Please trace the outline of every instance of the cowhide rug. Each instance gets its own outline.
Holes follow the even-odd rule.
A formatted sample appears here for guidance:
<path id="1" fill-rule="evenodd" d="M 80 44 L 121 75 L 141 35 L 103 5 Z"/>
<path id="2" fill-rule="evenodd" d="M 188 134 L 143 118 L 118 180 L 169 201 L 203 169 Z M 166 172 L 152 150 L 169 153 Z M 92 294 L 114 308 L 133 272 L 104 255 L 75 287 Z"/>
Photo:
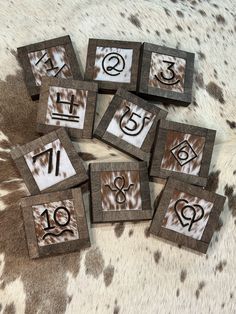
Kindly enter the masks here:
<path id="1" fill-rule="evenodd" d="M 44 313 L 113 314 L 198 313 L 236 313 L 236 161 L 235 50 L 235 2 L 231 0 L 191 0 L 108 1 L 90 0 L 47 1 L 39 0 L 12 1 L 1 0 L 0 19 L 1 50 L 0 83 L 0 196 L 0 313 Z M 150 42 L 178 48 L 196 53 L 195 68 L 194 95 L 192 104 L 188 108 L 168 106 L 168 119 L 216 129 L 217 135 L 208 184 L 210 189 L 227 196 L 227 201 L 221 216 L 221 222 L 206 256 L 201 255 L 149 236 L 148 229 L 149 223 L 123 223 L 90 228 L 92 247 L 86 251 L 36 260 L 29 260 L 18 199 L 29 194 L 9 155 L 12 146 L 25 143 L 38 137 L 35 128 L 36 102 L 32 102 L 27 94 L 20 67 L 17 61 L 16 47 L 60 36 L 70 34 L 76 51 L 84 69 L 89 37 Z M 86 164 L 92 161 L 115 161 L 128 159 L 125 155 L 93 139 L 74 144 Z M 99 95 L 96 119 L 97 125 L 112 96 Z M 152 200 L 161 192 L 162 184 L 151 184 Z M 84 186 L 84 198 L 87 212 L 89 195 L 88 188 Z"/>

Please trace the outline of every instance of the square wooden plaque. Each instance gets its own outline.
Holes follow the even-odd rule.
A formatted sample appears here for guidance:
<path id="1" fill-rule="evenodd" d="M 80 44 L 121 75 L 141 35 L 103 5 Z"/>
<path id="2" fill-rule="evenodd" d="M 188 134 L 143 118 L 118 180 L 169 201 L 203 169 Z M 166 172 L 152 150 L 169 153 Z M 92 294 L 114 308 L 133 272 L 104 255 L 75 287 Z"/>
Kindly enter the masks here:
<path id="1" fill-rule="evenodd" d="M 136 92 L 137 88 L 137 84 L 140 52 L 141 43 L 139 42 L 117 41 L 113 40 L 93 39 L 89 39 L 85 76 L 85 80 L 98 82 L 99 93 L 115 93 L 119 87 Z"/>
<path id="2" fill-rule="evenodd" d="M 43 77 L 40 93 L 40 98 L 38 106 L 37 123 L 37 131 L 40 133 L 47 133 L 60 127 L 65 127 L 69 135 L 72 140 L 85 139 L 92 138 L 93 127 L 96 108 L 97 90 L 97 84 L 92 82 L 81 81 L 69 79 L 60 79 L 52 77 Z"/>
<path id="3" fill-rule="evenodd" d="M 18 58 L 23 68 L 25 80 L 29 95 L 31 96 L 32 100 L 37 100 L 39 97 L 41 82 L 43 76 L 63 78 L 83 79 L 76 56 L 75 52 L 69 35 L 61 37 L 17 48 Z"/>
<path id="4" fill-rule="evenodd" d="M 178 244 L 198 251 L 202 253 L 206 253 L 214 232 L 218 225 L 219 221 L 219 217 L 224 205 L 225 200 L 226 198 L 213 192 L 205 190 L 203 188 L 191 185 L 173 178 L 169 178 L 159 200 L 150 229 L 150 233 L 162 238 L 169 240 Z"/>
<path id="5" fill-rule="evenodd" d="M 163 102 L 186 106 L 191 103 L 192 97 L 192 91 L 194 67 L 194 54 L 189 52 L 184 51 L 147 43 L 143 43 L 141 51 L 138 89 L 138 93 L 144 97 L 150 99 L 157 99 Z"/>
<path id="6" fill-rule="evenodd" d="M 94 163 L 90 164 L 91 203 L 91 215 L 93 223 L 128 221 L 147 220 L 152 219 L 153 214 L 153 210 L 151 206 L 149 184 L 147 166 L 145 162 L 119 162 L 117 163 Z"/>
<path id="7" fill-rule="evenodd" d="M 154 145 L 154 148 L 150 165 L 150 171 L 149 173 L 151 177 L 157 177 L 167 179 L 170 175 L 178 179 L 197 185 L 204 186 L 206 185 L 212 154 L 215 138 L 216 131 L 195 126 L 175 122 L 164 120 L 160 120 Z"/>
<path id="8" fill-rule="evenodd" d="M 90 241 L 83 201 L 82 193 L 80 188 L 63 191 L 44 194 L 23 198 L 21 201 L 21 205 L 28 248 L 30 258 L 38 258 L 57 254 L 73 252 L 90 246 Z"/>
<path id="9" fill-rule="evenodd" d="M 167 112 L 123 89 L 119 89 L 114 96 L 99 124 L 94 133 L 94 136 L 105 142 L 126 153 L 141 160 L 149 162 L 151 151 L 156 133 L 157 123 L 161 118 L 165 118 L 167 116 Z"/>
<path id="10" fill-rule="evenodd" d="M 75 149 L 66 132 L 63 128 L 57 130 L 50 133 L 22 146 L 18 146 L 11 151 L 11 155 L 29 191 L 32 195 L 37 194 L 61 190 L 78 185 L 88 180 L 88 177 L 82 161 Z"/>

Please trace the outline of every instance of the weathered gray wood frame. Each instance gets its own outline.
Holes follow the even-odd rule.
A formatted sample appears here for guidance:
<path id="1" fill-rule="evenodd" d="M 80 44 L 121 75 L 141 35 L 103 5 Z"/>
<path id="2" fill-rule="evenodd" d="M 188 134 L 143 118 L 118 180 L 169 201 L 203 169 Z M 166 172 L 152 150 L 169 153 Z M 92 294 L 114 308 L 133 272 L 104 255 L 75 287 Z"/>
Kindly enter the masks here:
<path id="1" fill-rule="evenodd" d="M 35 78 L 33 74 L 29 58 L 28 57 L 28 53 L 37 51 L 53 47 L 60 46 L 64 46 L 66 51 L 67 56 L 69 61 L 73 79 L 78 79 L 82 80 L 83 78 L 82 73 L 80 69 L 72 43 L 71 39 L 69 35 L 65 36 L 28 45 L 17 48 L 18 59 L 23 69 L 24 73 L 24 78 L 28 92 L 32 99 L 32 100 L 36 100 L 39 98 L 40 90 L 40 86 L 37 86 L 35 82 Z"/>
<path id="2" fill-rule="evenodd" d="M 87 57 L 85 74 L 84 79 L 89 81 L 93 80 L 94 67 L 96 54 L 96 50 L 97 46 L 102 47 L 120 48 L 125 49 L 133 49 L 132 63 L 131 70 L 131 79 L 130 83 L 125 83 L 106 81 L 94 80 L 94 82 L 98 83 L 98 88 L 100 93 L 107 93 L 114 94 L 118 88 L 123 88 L 130 91 L 136 92 L 137 88 L 138 77 L 141 42 L 137 42 L 121 41 L 112 40 L 96 39 L 90 38 L 88 44 Z"/>
<path id="3" fill-rule="evenodd" d="M 91 204 L 91 213 L 92 223 L 116 222 L 121 221 L 133 221 L 148 220 L 152 219 L 153 214 L 153 210 L 151 206 L 149 184 L 148 174 L 147 170 L 147 166 L 145 162 L 119 162 L 115 163 L 94 163 L 90 164 L 90 182 Z M 142 210 L 116 211 L 102 211 L 101 188 L 101 181 L 100 176 L 101 172 L 106 171 L 126 171 L 139 171 L 140 181 L 140 187 L 142 203 Z"/>
<path id="4" fill-rule="evenodd" d="M 149 163 L 152 148 L 156 132 L 157 124 L 159 120 L 167 116 L 168 112 L 134 95 L 130 93 L 123 89 L 118 89 L 107 109 L 94 133 L 94 136 L 112 146 L 131 156 Z M 123 100 L 131 102 L 141 108 L 156 115 L 156 116 L 150 129 L 141 147 L 139 148 L 114 135 L 107 131 L 108 126 L 113 117 L 115 113 L 119 108 Z"/>
<path id="5" fill-rule="evenodd" d="M 189 183 L 201 186 L 206 186 L 212 154 L 215 139 L 216 131 L 214 130 L 199 127 L 165 120 L 161 119 L 159 123 L 157 130 L 157 135 L 154 143 L 154 147 L 152 156 L 150 164 L 150 168 L 149 175 L 152 177 L 159 177 L 165 179 L 171 176 L 177 179 L 183 180 Z M 166 138 L 168 131 L 173 131 L 182 132 L 188 134 L 205 137 L 205 142 L 199 175 L 193 175 L 174 171 L 163 169 L 161 168 L 161 164 L 164 153 Z"/>
<path id="6" fill-rule="evenodd" d="M 191 185 L 185 182 L 177 180 L 173 178 L 169 178 L 165 186 L 157 205 L 150 229 L 150 233 L 154 235 L 176 243 L 184 246 L 198 251 L 202 253 L 206 253 L 214 232 L 217 227 L 219 222 L 219 218 L 220 214 L 224 207 L 225 197 L 210 191 L 204 190 L 203 188 Z M 174 231 L 166 228 L 162 226 L 163 220 L 169 205 L 172 196 L 175 189 L 191 194 L 197 197 L 213 203 L 213 206 L 210 213 L 205 229 L 201 238 L 201 240 L 198 240 Z"/>
<path id="7" fill-rule="evenodd" d="M 65 127 L 72 141 L 76 141 L 80 139 L 88 139 L 92 138 L 96 107 L 97 93 L 98 87 L 96 83 L 69 79 L 60 79 L 52 77 L 43 77 L 42 82 L 40 93 L 40 97 L 38 105 L 37 118 L 37 132 L 45 134 L 59 128 L 55 125 L 50 125 L 45 123 L 48 106 L 49 90 L 51 86 L 57 87 L 70 88 L 72 89 L 88 91 L 85 113 L 84 121 L 84 125 L 83 129 L 78 129 L 69 127 Z"/>
<path id="8" fill-rule="evenodd" d="M 42 193 L 51 192 L 68 188 L 78 185 L 88 180 L 88 176 L 87 174 L 81 158 L 80 158 L 68 136 L 64 128 L 60 128 L 31 142 L 24 145 L 15 147 L 11 152 L 11 156 L 13 159 L 31 195 L 34 195 Z M 25 160 L 24 155 L 40 147 L 42 147 L 49 143 L 57 139 L 59 139 L 63 146 L 67 154 L 76 173 L 75 175 L 53 185 L 41 191 L 38 187 L 28 166 Z"/>
<path id="9" fill-rule="evenodd" d="M 192 99 L 192 91 L 194 68 L 194 54 L 192 53 L 180 50 L 147 43 L 143 43 L 141 50 L 140 62 L 140 66 L 138 88 L 138 92 L 143 98 L 150 99 L 156 99 L 163 102 L 172 103 L 178 105 L 182 105 L 187 106 L 191 103 Z M 149 86 L 149 76 L 151 61 L 151 56 L 152 52 L 158 53 L 170 56 L 181 58 L 186 60 L 185 76 L 184 85 L 184 93 L 181 93 L 164 89 Z"/>
<path id="10" fill-rule="evenodd" d="M 50 193 L 33 196 L 28 197 L 21 199 L 21 207 L 23 215 L 24 225 L 29 254 L 30 258 L 36 258 L 65 253 L 73 252 L 90 246 L 90 240 L 87 223 L 82 194 L 80 188 L 63 191 Z M 43 246 L 39 246 L 35 230 L 35 226 L 32 208 L 33 205 L 38 205 L 53 202 L 60 201 L 64 200 L 73 200 L 76 221 L 77 223 L 79 235 L 79 239 L 60 243 Z"/>

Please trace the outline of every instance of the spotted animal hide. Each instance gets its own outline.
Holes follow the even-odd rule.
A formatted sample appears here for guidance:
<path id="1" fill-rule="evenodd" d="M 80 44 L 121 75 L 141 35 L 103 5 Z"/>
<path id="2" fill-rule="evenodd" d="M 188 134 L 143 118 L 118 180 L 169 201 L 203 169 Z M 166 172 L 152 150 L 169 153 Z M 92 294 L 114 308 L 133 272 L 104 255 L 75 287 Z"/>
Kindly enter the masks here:
<path id="1" fill-rule="evenodd" d="M 47 1 L 1 1 L 1 21 L 0 32 L 1 36 L 0 99 L 0 313 L 78 314 L 188 314 L 217 313 L 230 314 L 236 313 L 235 267 L 236 253 L 236 135 L 235 78 L 235 1 L 170 0 L 156 1 L 152 0 L 108 1 L 89 0 Z M 88 184 L 83 186 L 84 200 L 91 239 L 92 247 L 84 251 L 34 260 L 29 259 L 19 199 L 30 194 L 10 157 L 10 149 L 17 144 L 22 145 L 37 138 L 36 127 L 37 102 L 31 101 L 24 84 L 22 70 L 16 58 L 16 48 L 67 34 L 71 36 L 77 56 L 85 69 L 88 38 L 99 38 L 148 42 L 195 53 L 193 100 L 189 107 L 160 106 L 168 110 L 168 119 L 217 130 L 216 137 L 207 188 L 228 197 L 218 226 L 206 255 L 202 255 L 149 235 L 149 222 L 108 224 L 90 227 L 89 195 Z M 91 162 L 129 161 L 129 157 L 95 139 L 74 143 L 76 149 L 87 165 Z M 111 95 L 99 95 L 96 110 L 95 128 L 111 100 Z M 163 183 L 150 183 L 152 203 L 157 204 L 156 198 L 163 188 Z"/>

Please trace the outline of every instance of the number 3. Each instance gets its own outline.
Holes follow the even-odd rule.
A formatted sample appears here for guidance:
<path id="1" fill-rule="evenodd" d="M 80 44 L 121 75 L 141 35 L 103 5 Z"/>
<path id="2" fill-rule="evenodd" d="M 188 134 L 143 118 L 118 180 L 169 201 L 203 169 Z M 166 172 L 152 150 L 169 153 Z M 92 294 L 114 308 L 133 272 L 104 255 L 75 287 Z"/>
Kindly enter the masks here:
<path id="1" fill-rule="evenodd" d="M 175 77 L 175 73 L 173 69 L 171 68 L 173 67 L 175 63 L 170 61 L 163 60 L 163 63 L 166 63 L 170 65 L 167 68 L 167 70 L 169 70 L 171 74 L 171 77 L 165 77 L 162 71 L 161 73 L 160 74 L 162 78 L 163 79 L 167 81 L 170 81 L 174 79 Z M 159 79 L 157 75 L 155 75 L 155 78 L 160 82 L 163 84 L 168 85 L 174 85 L 180 82 L 179 78 L 177 81 L 176 81 L 172 83 L 163 82 L 163 81 Z"/>

